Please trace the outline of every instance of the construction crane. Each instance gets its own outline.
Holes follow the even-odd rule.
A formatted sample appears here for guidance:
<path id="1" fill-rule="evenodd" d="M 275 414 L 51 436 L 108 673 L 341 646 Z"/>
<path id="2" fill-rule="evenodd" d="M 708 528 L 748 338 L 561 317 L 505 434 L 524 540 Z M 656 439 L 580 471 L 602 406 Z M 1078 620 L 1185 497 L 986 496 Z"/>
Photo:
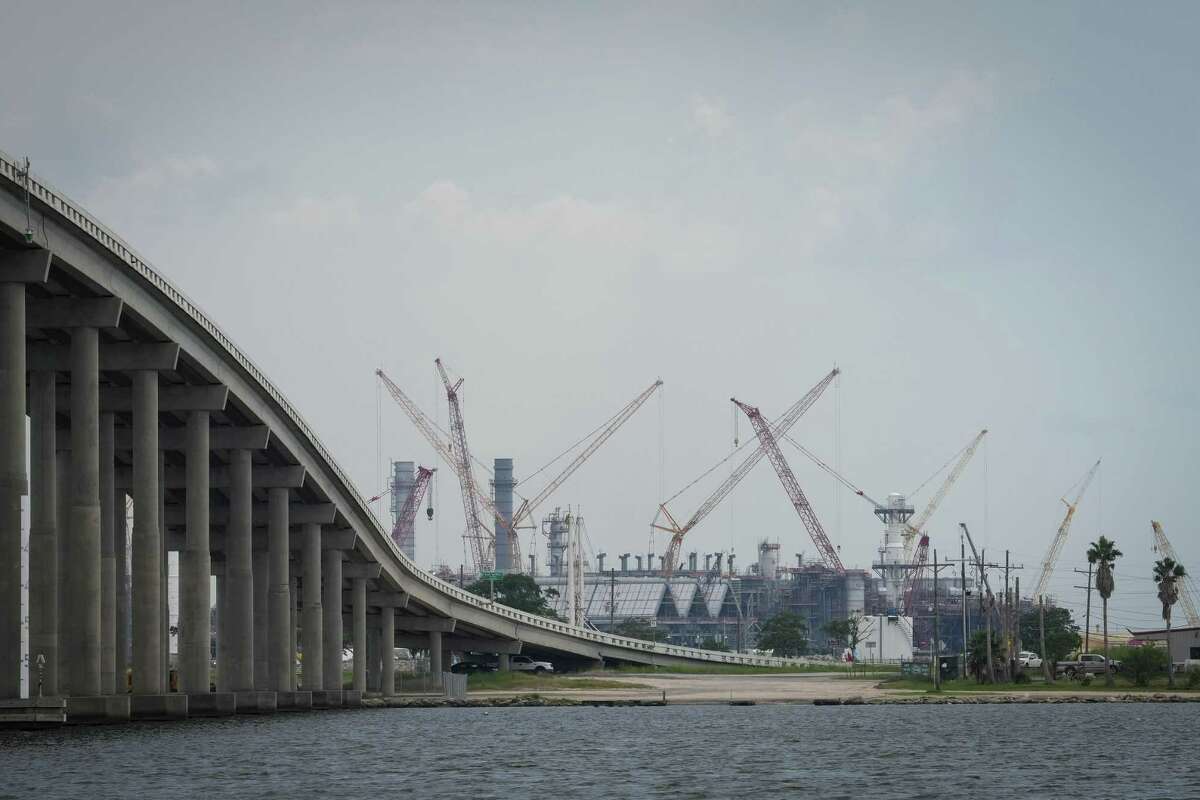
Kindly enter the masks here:
<path id="1" fill-rule="evenodd" d="M 445 387 L 449 408 L 452 443 L 452 464 L 459 479 L 466 526 L 465 538 L 469 541 L 476 570 L 480 572 L 492 569 L 494 562 L 494 534 L 486 537 L 480 517 L 478 500 L 479 494 L 473 475 L 458 391 L 463 382 L 462 377 L 452 384 L 440 358 L 435 358 L 435 364 Z M 521 564 L 517 539 L 509 531 L 515 563 Z"/>
<path id="2" fill-rule="evenodd" d="M 947 476 L 937 493 L 932 497 L 924 509 L 914 520 L 907 523 L 902 535 L 904 540 L 906 555 L 911 555 L 913 542 L 921 533 L 922 529 L 944 499 L 949 490 L 961 474 L 975 453 L 978 446 L 988 432 L 986 428 L 981 430 L 967 446 L 961 451 L 958 460 Z"/>
<path id="3" fill-rule="evenodd" d="M 427 468 L 423 466 L 419 466 L 414 482 L 397 515 L 392 534 L 393 541 L 403 550 L 407 544 L 413 540 L 416 511 L 429 485 L 436 468 Z M 426 510 L 428 520 L 433 520 L 432 494 Z"/>
<path id="4" fill-rule="evenodd" d="M 914 600 L 916 589 L 928 573 L 928 561 L 929 539 L 928 534 L 922 534 L 920 538 L 912 564 L 912 568 L 907 571 L 903 581 L 901 595 L 903 599 L 903 610 L 910 616 L 915 617 L 914 610 Z"/>
<path id="5" fill-rule="evenodd" d="M 779 448 L 778 442 L 758 408 L 743 403 L 732 397 L 732 402 L 746 414 L 759 439 L 761 445 L 777 474 L 804 525 L 826 564 L 840 575 L 845 575 L 845 570 L 837 551 L 831 543 L 813 509 Z"/>
<path id="6" fill-rule="evenodd" d="M 663 560 L 662 573 L 667 578 L 671 577 L 678 564 L 679 553 L 684 536 L 718 506 L 765 455 L 762 443 L 738 464 L 724 481 L 707 497 L 684 524 L 680 525 L 667 508 L 667 504 L 725 463 L 750 443 L 746 442 L 660 505 L 651 527 L 671 534 L 671 539 Z M 839 373 L 839 369 L 835 368 L 771 424 L 771 431 L 774 437 L 783 436 L 816 401 Z M 659 520 L 665 517 L 668 524 L 660 524 Z"/>
<path id="7" fill-rule="evenodd" d="M 1098 460 L 1085 475 L 1072 502 L 1068 502 L 1065 498 L 1060 498 L 1067 508 L 1066 513 L 1042 561 L 1041 570 L 1036 582 L 1032 597 L 1036 599 L 1046 593 L 1056 563 L 1065 544 L 1077 507 L 1102 462 Z"/>
<path id="8" fill-rule="evenodd" d="M 522 523 L 531 518 L 539 505 L 557 489 L 606 441 L 664 384 L 658 379 L 594 431 L 584 449 L 554 478 L 532 498 L 524 500 L 509 522 L 505 522 L 499 514 L 494 501 L 487 493 L 480 492 L 470 465 L 473 460 L 466 445 L 465 429 L 462 433 L 462 446 L 455 446 L 459 433 L 453 419 L 462 420 L 461 406 L 457 401 L 462 380 L 451 383 L 439 358 L 436 363 L 447 391 L 448 402 L 452 392 L 455 399 L 450 403 L 453 435 L 449 440 L 411 398 L 380 369 L 375 372 L 393 398 L 439 455 L 459 475 L 460 487 L 468 487 L 477 504 L 490 514 L 502 532 L 506 528 L 513 545 L 514 564 L 521 563 L 516 533 Z M 490 568 L 494 554 L 494 534 L 492 528 L 476 512 L 480 534 L 484 540 L 481 548 L 472 547 L 473 558 L 478 551 L 483 560 L 476 560 L 476 569 L 481 571 Z M 469 489 L 463 488 L 464 499 Z"/>
<path id="9" fill-rule="evenodd" d="M 1200 614 L 1197 610 L 1197 604 L 1189 575 L 1179 581 L 1179 597 L 1189 626 L 1200 626 Z M 1163 556 L 1181 564 L 1176 552 L 1163 531 L 1161 524 L 1157 521 L 1151 521 L 1155 542 L 1155 550 Z"/>

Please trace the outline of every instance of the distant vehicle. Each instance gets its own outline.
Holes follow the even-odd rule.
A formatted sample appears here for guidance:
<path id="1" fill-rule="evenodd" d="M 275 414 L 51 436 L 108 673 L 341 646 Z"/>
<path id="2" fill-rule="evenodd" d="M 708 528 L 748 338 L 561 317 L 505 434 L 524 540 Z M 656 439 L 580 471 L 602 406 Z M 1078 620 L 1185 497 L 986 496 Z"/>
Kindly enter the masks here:
<path id="1" fill-rule="evenodd" d="M 496 672 L 498 669 L 497 665 L 470 661 L 462 661 L 451 666 L 450 671 L 456 674 L 471 674 Z"/>
<path id="2" fill-rule="evenodd" d="M 536 673 L 553 672 L 554 670 L 553 666 L 550 662 L 542 661 L 537 661 L 528 656 L 520 655 L 514 655 L 509 658 L 510 671 L 531 671 Z"/>
<path id="3" fill-rule="evenodd" d="M 1105 670 L 1105 657 L 1101 654 L 1088 654 L 1080 654 L 1077 659 L 1058 662 L 1056 669 L 1057 673 L 1072 678 L 1082 674 L 1092 674 L 1103 675 Z M 1109 663 L 1109 670 L 1114 673 L 1121 671 L 1121 662 L 1112 659 Z"/>
<path id="4" fill-rule="evenodd" d="M 1043 663 L 1042 658 L 1036 653 L 1029 651 L 1021 651 L 1019 655 L 1018 659 L 1021 666 L 1025 668 L 1034 669 L 1038 669 L 1042 667 Z"/>

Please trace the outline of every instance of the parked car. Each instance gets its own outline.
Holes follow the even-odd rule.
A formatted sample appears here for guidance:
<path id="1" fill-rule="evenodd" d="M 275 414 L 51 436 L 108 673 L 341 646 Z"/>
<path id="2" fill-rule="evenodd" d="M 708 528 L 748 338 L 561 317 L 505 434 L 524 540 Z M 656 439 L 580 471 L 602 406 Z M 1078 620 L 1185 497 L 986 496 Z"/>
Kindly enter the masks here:
<path id="1" fill-rule="evenodd" d="M 1070 679 L 1082 674 L 1090 674 L 1103 675 L 1105 670 L 1105 657 L 1101 654 L 1092 654 L 1088 653 L 1079 655 L 1077 659 L 1062 661 L 1058 662 L 1056 669 L 1057 674 L 1064 675 Z M 1109 663 L 1109 670 L 1114 673 L 1121 671 L 1121 662 L 1112 659 Z"/>
<path id="2" fill-rule="evenodd" d="M 534 660 L 533 658 L 523 655 L 514 655 L 509 658 L 510 671 L 531 671 L 537 673 L 554 672 L 553 666 L 550 662 Z"/>
<path id="3" fill-rule="evenodd" d="M 1028 669 L 1040 669 L 1043 664 L 1042 658 L 1036 653 L 1029 651 L 1023 651 L 1019 653 L 1018 659 L 1021 666 Z"/>
<path id="4" fill-rule="evenodd" d="M 498 667 L 494 664 L 483 663 L 472 661 L 462 661 L 450 666 L 450 672 L 457 674 L 471 674 L 497 672 Z"/>

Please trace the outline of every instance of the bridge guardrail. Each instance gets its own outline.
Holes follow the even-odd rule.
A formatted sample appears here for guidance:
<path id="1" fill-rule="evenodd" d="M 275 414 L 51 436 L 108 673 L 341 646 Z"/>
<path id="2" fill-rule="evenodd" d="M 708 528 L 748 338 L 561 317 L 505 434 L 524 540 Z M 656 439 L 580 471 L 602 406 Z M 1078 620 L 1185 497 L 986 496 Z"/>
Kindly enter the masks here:
<path id="1" fill-rule="evenodd" d="M 602 633 L 532 615 L 491 602 L 423 571 L 401 551 L 378 521 L 361 494 L 313 429 L 258 366 L 181 290 L 164 277 L 121 238 L 61 193 L 31 174 L 27 175 L 15 159 L 0 149 L 0 174 L 70 222 L 97 242 L 182 310 L 231 357 L 277 406 L 309 441 L 348 497 L 357 503 L 361 518 L 369 520 L 381 539 L 387 542 L 400 563 L 416 578 L 461 601 L 518 622 L 613 646 L 717 663 L 762 666 L 792 666 L 802 662 L 782 658 L 721 653 L 693 648 L 655 643 Z"/>

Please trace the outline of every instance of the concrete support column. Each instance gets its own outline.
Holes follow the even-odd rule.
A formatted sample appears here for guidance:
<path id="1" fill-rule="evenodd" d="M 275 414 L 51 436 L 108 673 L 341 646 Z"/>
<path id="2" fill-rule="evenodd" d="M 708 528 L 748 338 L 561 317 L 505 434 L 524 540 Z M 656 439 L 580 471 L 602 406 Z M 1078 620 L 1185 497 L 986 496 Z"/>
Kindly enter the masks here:
<path id="1" fill-rule="evenodd" d="M 71 367 L 71 499 L 67 573 L 75 603 L 69 610 L 73 643 L 69 656 L 71 664 L 71 693 L 75 696 L 97 696 L 101 694 L 101 571 L 99 407 L 99 352 L 98 329 L 89 327 L 72 328 L 70 349 Z"/>
<path id="2" fill-rule="evenodd" d="M 39 694 L 39 675 L 41 680 L 41 694 L 52 696 L 59 694 L 58 677 L 58 529 L 55 451 L 56 423 L 55 372 L 35 372 L 30 374 L 31 457 L 29 598 L 30 606 L 29 688 L 31 697 Z"/>
<path id="3" fill-rule="evenodd" d="M 394 608 L 390 606 L 381 607 L 381 625 L 380 648 L 382 661 L 381 666 L 381 692 L 383 697 L 389 697 L 393 695 L 395 690 L 395 653 L 395 635 Z"/>
<path id="4" fill-rule="evenodd" d="M 0 699 L 18 699 L 21 695 L 22 654 L 22 496 L 27 493 L 26 454 L 26 293 L 24 283 L 0 283 Z"/>
<path id="5" fill-rule="evenodd" d="M 194 411 L 188 416 L 186 436 L 186 528 L 185 547 L 180 556 L 180 593 L 179 638 L 181 690 L 187 693 L 204 693 L 210 690 L 210 596 L 211 574 L 210 535 L 210 423 L 208 411 Z"/>
<path id="6" fill-rule="evenodd" d="M 429 631 L 429 655 L 430 671 L 433 675 L 436 682 L 440 684 L 443 667 L 442 633 L 439 631 Z"/>
<path id="7" fill-rule="evenodd" d="M 160 615 L 159 619 L 160 631 L 160 673 L 163 677 L 165 691 L 172 691 L 169 680 L 170 664 L 169 654 L 170 644 L 170 617 L 169 552 L 167 546 L 168 531 L 165 522 L 165 500 L 166 496 L 165 477 L 165 454 L 160 452 L 158 462 L 159 477 L 158 514 L 158 529 L 160 533 Z"/>
<path id="8" fill-rule="evenodd" d="M 290 691 L 298 691 L 296 667 L 295 662 L 298 651 L 297 646 L 297 639 L 299 619 L 298 596 L 298 577 L 292 576 L 289 580 L 289 610 L 290 614 L 289 635 L 289 657 L 288 672 Z"/>
<path id="9" fill-rule="evenodd" d="M 323 560 L 323 579 L 324 689 L 339 691 L 343 689 L 342 666 L 343 634 L 342 611 L 342 569 L 343 553 L 337 550 L 326 550 L 322 552 Z"/>
<path id="10" fill-rule="evenodd" d="M 360 692 L 366 691 L 366 641 L 367 637 L 366 614 L 366 578 L 356 577 L 353 581 L 353 607 L 353 645 L 354 649 L 353 668 L 353 689 Z"/>
<path id="11" fill-rule="evenodd" d="M 129 666 L 130 650 L 130 606 L 128 553 L 127 496 L 124 489 L 115 489 L 113 495 L 115 574 L 115 628 L 114 643 L 116 670 L 114 677 L 114 693 L 125 694 L 128 690 L 127 671 Z"/>
<path id="12" fill-rule="evenodd" d="M 269 596 L 268 601 L 269 619 L 268 623 L 269 639 L 268 653 L 269 669 L 269 688 L 278 691 L 291 691 L 294 655 L 290 653 L 293 628 L 289 562 L 289 490 L 285 488 L 270 488 L 268 495 Z"/>
<path id="13" fill-rule="evenodd" d="M 100 682 L 101 694 L 113 694 L 115 690 L 115 677 L 117 669 L 116 646 L 116 570 L 114 501 L 115 497 L 115 419 L 112 413 L 100 414 L 99 441 L 100 445 L 99 484 L 101 546 L 100 581 L 101 592 L 100 613 Z"/>
<path id="14" fill-rule="evenodd" d="M 221 623 L 224 631 L 223 642 L 228 645 L 229 691 L 249 691 L 255 689 L 254 614 L 254 581 L 252 543 L 252 479 L 250 450 L 230 450 L 229 521 L 226 534 L 225 605 L 225 618 Z"/>
<path id="15" fill-rule="evenodd" d="M 510 663 L 509 654 L 505 653 L 500 653 L 498 656 L 498 667 L 499 671 L 504 672 L 510 671 Z"/>
<path id="16" fill-rule="evenodd" d="M 133 689 L 136 694 L 157 695 L 164 693 L 164 676 L 161 670 L 161 606 L 164 589 L 161 580 L 161 536 L 158 515 L 160 489 L 158 433 L 159 429 L 159 388 L 157 372 L 137 371 L 132 374 L 134 523 L 132 541 L 132 645 Z"/>
<path id="17" fill-rule="evenodd" d="M 70 511 L 70 452 L 64 449 L 55 451 L 56 513 L 58 524 L 57 549 L 57 585 L 55 590 L 59 612 L 58 639 L 58 689 L 61 696 L 69 695 L 70 673 L 68 658 L 70 643 L 70 628 L 68 611 L 73 601 L 70 585 L 66 574 L 67 544 L 69 537 Z"/>
<path id="18" fill-rule="evenodd" d="M 380 653 L 380 631 L 376 628 L 368 625 L 367 629 L 366 646 L 367 661 L 366 670 L 366 686 L 368 691 L 375 692 L 380 691 L 381 666 Z"/>
<path id="19" fill-rule="evenodd" d="M 270 584 L 270 560 L 268 551 L 254 551 L 252 557 L 253 585 L 253 621 L 252 625 L 253 653 L 253 677 L 255 690 L 270 691 L 273 686 L 270 676 L 270 656 L 268 640 L 269 632 L 269 618 L 268 607 Z"/>
<path id="20" fill-rule="evenodd" d="M 306 524 L 303 530 L 302 556 L 303 560 L 303 587 L 302 638 L 304 655 L 303 662 L 303 685 L 305 690 L 315 691 L 324 689 L 323 672 L 324 661 L 323 650 L 321 587 L 321 530 L 319 524 Z"/>
<path id="21" fill-rule="evenodd" d="M 226 580 L 223 572 L 216 577 L 216 598 L 217 612 L 216 623 L 217 657 L 217 676 L 216 687 L 218 692 L 232 692 L 231 669 L 229 662 L 227 588 Z"/>

